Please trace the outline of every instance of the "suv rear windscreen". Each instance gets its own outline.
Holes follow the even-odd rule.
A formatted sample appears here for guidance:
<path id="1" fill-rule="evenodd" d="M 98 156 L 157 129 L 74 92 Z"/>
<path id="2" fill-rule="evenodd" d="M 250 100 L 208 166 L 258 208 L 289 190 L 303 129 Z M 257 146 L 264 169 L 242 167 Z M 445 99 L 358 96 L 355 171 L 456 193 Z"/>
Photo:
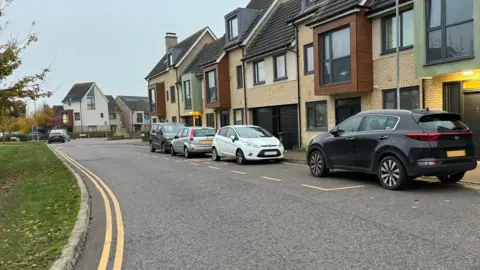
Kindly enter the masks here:
<path id="1" fill-rule="evenodd" d="M 443 132 L 468 131 L 468 127 L 460 120 L 460 116 L 455 114 L 436 114 L 434 115 L 430 115 L 424 116 L 420 119 L 418 124 L 422 129 L 426 131 Z"/>
<path id="2" fill-rule="evenodd" d="M 216 132 L 215 129 L 195 129 L 194 132 L 194 137 L 200 137 L 215 136 Z"/>

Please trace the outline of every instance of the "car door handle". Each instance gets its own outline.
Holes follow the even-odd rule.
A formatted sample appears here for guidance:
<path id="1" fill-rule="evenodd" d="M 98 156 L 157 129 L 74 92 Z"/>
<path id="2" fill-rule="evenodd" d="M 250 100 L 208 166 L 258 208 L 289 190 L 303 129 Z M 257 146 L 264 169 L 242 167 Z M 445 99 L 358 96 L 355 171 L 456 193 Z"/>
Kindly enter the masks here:
<path id="1" fill-rule="evenodd" d="M 353 137 L 348 137 L 346 140 L 350 141 L 356 139 Z"/>
<path id="2" fill-rule="evenodd" d="M 383 140 L 388 139 L 388 136 L 382 136 L 378 137 L 378 139 Z"/>

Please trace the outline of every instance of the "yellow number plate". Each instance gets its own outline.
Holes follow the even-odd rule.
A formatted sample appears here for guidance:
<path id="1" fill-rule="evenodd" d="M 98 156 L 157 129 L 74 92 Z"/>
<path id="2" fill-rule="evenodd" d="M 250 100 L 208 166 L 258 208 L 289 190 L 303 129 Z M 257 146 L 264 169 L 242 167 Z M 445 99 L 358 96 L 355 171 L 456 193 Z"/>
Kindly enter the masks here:
<path id="1" fill-rule="evenodd" d="M 211 144 L 212 142 L 212 140 L 203 140 L 199 142 L 202 144 Z"/>
<path id="2" fill-rule="evenodd" d="M 447 151 L 447 157 L 461 157 L 466 156 L 466 151 L 464 150 L 458 150 L 456 151 Z"/>

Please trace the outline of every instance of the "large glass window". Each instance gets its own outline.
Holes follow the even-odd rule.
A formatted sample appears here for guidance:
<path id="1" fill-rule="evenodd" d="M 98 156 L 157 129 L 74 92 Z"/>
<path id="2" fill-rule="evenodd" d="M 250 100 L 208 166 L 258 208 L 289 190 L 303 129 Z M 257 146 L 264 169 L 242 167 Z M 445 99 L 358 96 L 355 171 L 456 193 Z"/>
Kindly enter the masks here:
<path id="1" fill-rule="evenodd" d="M 80 121 L 80 113 L 76 112 L 74 115 L 75 121 Z"/>
<path id="2" fill-rule="evenodd" d="M 413 87 L 406 87 L 400 89 L 400 105 L 401 109 L 412 110 L 420 108 L 420 102 L 419 89 L 418 85 Z M 383 109 L 397 109 L 397 95 L 396 89 L 392 89 L 388 90 L 383 90 Z"/>
<path id="3" fill-rule="evenodd" d="M 87 110 L 95 110 L 95 97 L 87 97 Z"/>
<path id="4" fill-rule="evenodd" d="M 304 73 L 305 75 L 309 74 L 313 74 L 314 70 L 314 52 L 313 43 L 312 43 L 304 46 Z"/>
<path id="5" fill-rule="evenodd" d="M 136 116 L 136 122 L 139 123 L 143 123 L 143 114 L 141 113 L 137 113 Z"/>
<path id="6" fill-rule="evenodd" d="M 235 109 L 234 112 L 234 125 L 243 125 L 244 123 L 243 117 L 244 115 L 244 109 Z"/>
<path id="7" fill-rule="evenodd" d="M 207 94 L 207 103 L 214 103 L 218 102 L 217 93 L 217 85 L 216 74 L 216 70 L 212 70 L 212 71 L 207 72 L 207 87 L 208 85 Z"/>
<path id="8" fill-rule="evenodd" d="M 229 34 L 229 39 L 233 39 L 237 37 L 238 35 L 238 18 L 236 17 L 233 18 L 228 20 Z"/>
<path id="9" fill-rule="evenodd" d="M 242 65 L 240 65 L 236 67 L 237 83 L 237 89 L 243 88 L 243 70 Z"/>
<path id="10" fill-rule="evenodd" d="M 150 94 L 150 109 L 152 112 L 156 111 L 156 93 L 155 88 L 153 88 L 149 90 Z"/>
<path id="11" fill-rule="evenodd" d="M 176 102 L 175 87 L 176 86 L 171 86 L 170 89 L 170 99 L 171 103 L 175 103 Z"/>
<path id="12" fill-rule="evenodd" d="M 282 80 L 287 79 L 287 71 L 286 54 L 282 54 L 284 55 L 279 55 L 274 57 L 274 70 L 275 80 Z"/>
<path id="13" fill-rule="evenodd" d="M 190 109 L 192 106 L 191 88 L 191 85 L 190 80 L 188 80 L 184 82 L 184 89 L 185 103 L 185 107 L 186 109 Z"/>
<path id="14" fill-rule="evenodd" d="M 325 85 L 351 81 L 350 80 L 350 69 L 351 71 L 350 62 L 350 28 L 346 28 L 331 32 L 322 35 L 323 43 L 322 79 L 322 84 Z"/>
<path id="15" fill-rule="evenodd" d="M 109 119 L 111 120 L 115 120 L 116 118 L 116 113 L 109 113 Z"/>
<path id="16" fill-rule="evenodd" d="M 265 83 L 265 76 L 264 61 L 262 60 L 258 61 L 253 63 L 254 69 L 254 84 L 256 85 Z"/>
<path id="17" fill-rule="evenodd" d="M 427 63 L 433 63 L 446 61 L 454 59 L 466 57 L 474 55 L 474 40 L 473 35 L 474 31 L 473 18 L 473 0 L 427 0 L 427 21 L 426 26 L 428 46 L 427 49 Z"/>
<path id="18" fill-rule="evenodd" d="M 315 130 L 326 131 L 328 128 L 328 114 L 327 101 L 320 101 L 318 102 L 314 102 L 308 103 L 306 104 L 307 110 L 307 130 Z"/>
<path id="19" fill-rule="evenodd" d="M 383 18 L 383 26 L 382 31 L 383 41 L 383 53 L 392 52 L 396 50 L 397 42 L 397 19 L 395 15 Z M 401 13 L 400 16 L 400 49 L 412 48 L 413 44 L 414 27 L 413 22 L 413 10 L 409 10 Z"/>

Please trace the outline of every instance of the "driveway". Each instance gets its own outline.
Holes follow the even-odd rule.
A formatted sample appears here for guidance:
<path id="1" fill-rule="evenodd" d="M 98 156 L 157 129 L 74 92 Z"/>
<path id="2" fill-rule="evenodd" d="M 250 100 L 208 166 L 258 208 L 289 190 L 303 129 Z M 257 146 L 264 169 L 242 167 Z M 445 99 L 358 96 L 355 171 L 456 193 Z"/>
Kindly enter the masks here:
<path id="1" fill-rule="evenodd" d="M 480 249 L 480 185 L 446 185 L 435 182 L 416 181 L 411 189 L 404 191 L 386 191 L 372 176 L 335 172 L 329 178 L 319 179 L 311 177 L 306 166 L 297 164 L 279 164 L 267 163 L 239 166 L 230 161 L 214 162 L 207 158 L 186 159 L 158 153 L 150 153 L 147 147 L 128 145 L 122 141 L 109 142 L 93 139 L 85 139 L 52 146 L 75 160 L 103 180 L 118 200 L 123 218 L 124 234 L 123 269 L 197 269 L 201 268 L 232 269 L 321 269 L 359 268 L 378 269 L 394 268 L 465 269 L 480 265 L 478 253 Z M 89 180 L 85 178 L 92 197 L 92 220 L 86 246 L 76 269 L 92 269 L 98 267 L 105 236 L 105 207 L 100 194 Z M 112 268 L 118 231 L 114 230 L 108 266 Z"/>

